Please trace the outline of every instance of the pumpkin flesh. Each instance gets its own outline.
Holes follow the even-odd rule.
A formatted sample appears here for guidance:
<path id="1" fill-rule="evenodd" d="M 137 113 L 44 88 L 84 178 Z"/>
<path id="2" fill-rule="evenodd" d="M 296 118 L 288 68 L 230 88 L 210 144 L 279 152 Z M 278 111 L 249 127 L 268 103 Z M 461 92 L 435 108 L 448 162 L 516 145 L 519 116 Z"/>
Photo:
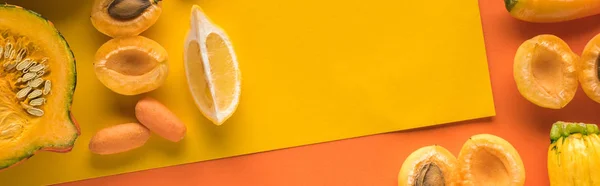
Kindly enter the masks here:
<path id="1" fill-rule="evenodd" d="M 28 102 L 16 98 L 16 94 L 20 88 L 17 80 L 22 74 L 18 70 L 7 71 L 5 67 L 0 68 L 0 169 L 6 168 L 32 156 L 39 150 L 62 151 L 69 151 L 79 135 L 79 129 L 70 112 L 76 81 L 75 59 L 67 43 L 59 32 L 54 28 L 53 24 L 34 12 L 12 5 L 0 5 L 0 31 L 1 35 L 0 44 L 6 52 L 6 42 L 14 43 L 14 48 L 28 48 L 26 57 L 41 62 L 45 59 L 46 71 L 42 78 L 51 82 L 52 87 L 50 93 L 43 96 L 46 100 L 44 104 L 38 107 L 45 112 L 42 116 L 34 116 L 26 112 L 22 104 Z M 0 63 L 8 63 L 6 58 L 1 58 Z"/>

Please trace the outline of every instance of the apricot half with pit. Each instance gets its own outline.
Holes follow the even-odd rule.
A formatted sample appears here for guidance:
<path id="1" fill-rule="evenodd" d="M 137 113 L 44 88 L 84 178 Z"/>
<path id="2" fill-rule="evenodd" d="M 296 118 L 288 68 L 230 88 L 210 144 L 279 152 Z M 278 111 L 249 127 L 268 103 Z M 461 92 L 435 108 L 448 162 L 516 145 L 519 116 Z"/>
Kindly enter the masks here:
<path id="1" fill-rule="evenodd" d="M 398 176 L 398 186 L 437 186 L 452 185 L 452 172 L 455 168 L 456 164 L 456 157 L 446 149 L 444 147 L 437 145 L 431 145 L 419 149 L 410 154 L 404 162 Z"/>
<path id="2" fill-rule="evenodd" d="M 598 34 L 588 42 L 584 49 L 582 53 L 581 59 L 578 64 L 578 68 L 579 72 L 578 76 L 583 90 L 589 98 L 599 103 L 600 103 L 600 78 L 599 80 L 600 66 L 598 65 L 600 58 L 600 34 Z"/>
<path id="3" fill-rule="evenodd" d="M 525 171 L 523 163 L 516 149 L 507 141 L 497 136 L 489 134 L 479 134 L 473 136 L 466 141 L 461 150 L 457 159 L 457 168 L 454 177 L 456 185 L 471 186 L 490 185 L 523 186 L 525 179 Z"/>
<path id="4" fill-rule="evenodd" d="M 169 72 L 168 57 L 166 50 L 159 44 L 152 40 L 142 36 L 127 37 L 111 39 L 100 47 L 96 53 L 94 66 L 97 78 L 108 88 L 117 93 L 124 95 L 135 95 L 152 91 L 163 85 Z"/>
<path id="5" fill-rule="evenodd" d="M 158 19 L 162 11 L 162 0 L 95 0 L 92 8 L 91 21 L 94 27 L 99 31 L 114 38 L 117 37 L 136 36 L 151 27 Z"/>
<path id="6" fill-rule="evenodd" d="M 564 41 L 556 36 L 547 34 L 537 36 L 528 40 L 521 44 L 516 53 L 513 69 L 514 77 L 518 90 L 522 96 L 531 102 L 541 107 L 553 109 L 559 109 L 565 107 L 573 98 L 577 90 L 578 85 L 576 64 L 579 58 Z"/>

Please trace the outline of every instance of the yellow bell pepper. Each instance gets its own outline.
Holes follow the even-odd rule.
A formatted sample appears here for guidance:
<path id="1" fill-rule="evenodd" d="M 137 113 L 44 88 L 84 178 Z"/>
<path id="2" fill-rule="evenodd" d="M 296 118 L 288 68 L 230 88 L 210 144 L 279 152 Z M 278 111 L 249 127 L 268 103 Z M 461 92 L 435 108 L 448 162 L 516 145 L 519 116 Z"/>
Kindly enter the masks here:
<path id="1" fill-rule="evenodd" d="M 567 21 L 600 14 L 600 0 L 504 0 L 506 8 L 512 17 L 529 22 L 546 23 Z"/>

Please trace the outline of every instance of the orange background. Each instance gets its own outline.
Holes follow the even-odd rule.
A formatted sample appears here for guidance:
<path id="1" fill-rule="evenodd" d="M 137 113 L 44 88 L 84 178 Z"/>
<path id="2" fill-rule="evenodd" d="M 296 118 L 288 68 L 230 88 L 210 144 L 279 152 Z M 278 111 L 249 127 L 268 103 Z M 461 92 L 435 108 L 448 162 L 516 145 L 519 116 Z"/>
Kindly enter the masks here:
<path id="1" fill-rule="evenodd" d="M 600 16 L 592 17 L 563 23 L 547 24 L 535 24 L 518 21 L 508 15 L 501 0 L 480 0 L 480 6 L 497 116 L 493 118 L 481 119 L 410 131 L 391 133 L 262 153 L 218 160 L 189 164 L 62 184 L 62 186 L 69 186 L 121 185 L 259 185 L 263 186 L 276 185 L 297 186 L 312 185 L 368 185 L 389 186 L 396 185 L 397 174 L 405 158 L 413 151 L 420 147 L 433 144 L 440 144 L 457 155 L 460 147 L 469 136 L 480 133 L 491 133 L 504 138 L 513 144 L 522 157 L 526 170 L 526 185 L 549 185 L 546 166 L 547 148 L 549 144 L 549 131 L 552 123 L 559 120 L 595 123 L 600 123 L 600 104 L 593 102 L 579 89 L 575 98 L 565 109 L 559 110 L 542 109 L 528 102 L 519 95 L 512 77 L 512 66 L 514 54 L 518 46 L 525 40 L 539 34 L 554 34 L 564 39 L 576 53 L 580 54 L 584 46 L 595 34 L 600 33 Z"/>

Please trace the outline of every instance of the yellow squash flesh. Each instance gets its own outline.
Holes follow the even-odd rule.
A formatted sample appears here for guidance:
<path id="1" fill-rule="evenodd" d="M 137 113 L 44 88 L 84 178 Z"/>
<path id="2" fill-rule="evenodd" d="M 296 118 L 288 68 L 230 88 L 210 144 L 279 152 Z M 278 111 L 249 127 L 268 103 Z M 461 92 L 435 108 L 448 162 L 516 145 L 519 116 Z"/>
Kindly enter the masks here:
<path id="1" fill-rule="evenodd" d="M 51 92 L 46 96 L 47 102 L 40 107 L 46 113 L 41 117 L 32 116 L 26 113 L 15 96 L 14 79 L 1 68 L 0 91 L 0 169 L 7 168 L 32 156 L 37 150 L 44 150 L 65 152 L 70 150 L 79 133 L 79 129 L 71 114 L 70 109 L 76 84 L 75 59 L 66 42 L 59 32 L 55 29 L 52 23 L 43 18 L 38 14 L 20 7 L 9 5 L 0 5 L 0 31 L 3 39 L 0 46 L 5 46 L 4 39 L 11 38 L 20 38 L 20 42 L 29 42 L 36 49 L 28 52 L 30 57 L 38 59 L 46 56 L 48 66 L 46 70 L 48 74 L 43 77 L 52 82 Z"/>

